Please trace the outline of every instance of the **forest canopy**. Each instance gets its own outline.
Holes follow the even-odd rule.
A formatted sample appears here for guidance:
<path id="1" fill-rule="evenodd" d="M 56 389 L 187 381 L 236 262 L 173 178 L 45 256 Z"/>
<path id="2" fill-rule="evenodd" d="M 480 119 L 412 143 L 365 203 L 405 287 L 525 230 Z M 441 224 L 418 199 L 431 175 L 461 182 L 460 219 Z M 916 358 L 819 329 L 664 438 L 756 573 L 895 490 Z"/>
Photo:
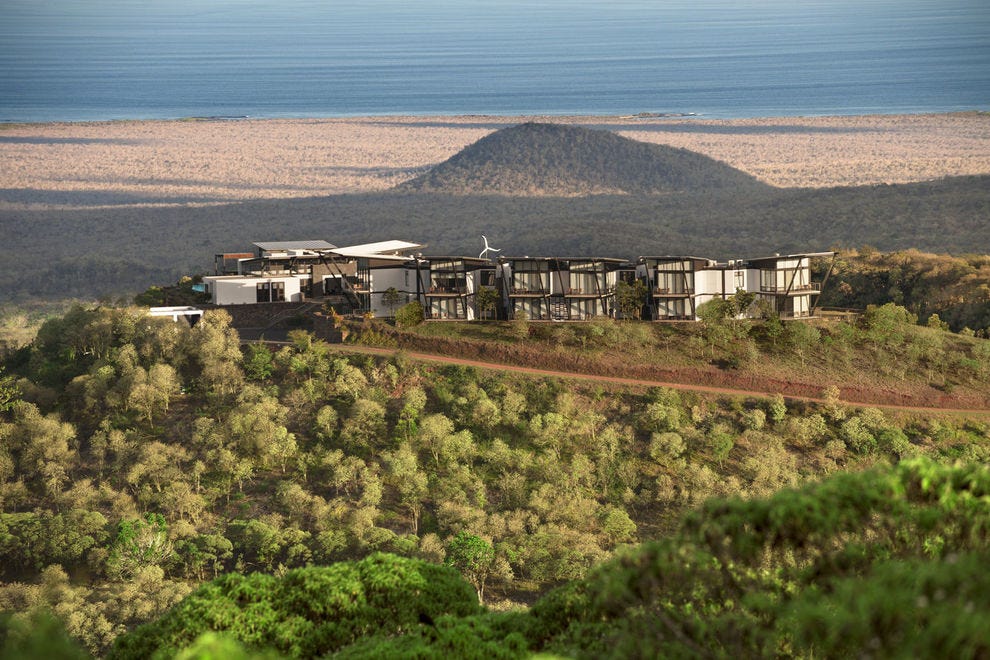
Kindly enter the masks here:
<path id="1" fill-rule="evenodd" d="M 833 393 L 817 404 L 774 397 L 715 396 L 664 388 L 613 387 L 415 362 L 401 355 L 374 357 L 345 353 L 301 330 L 285 346 L 242 345 L 225 311 L 209 311 L 195 327 L 149 316 L 140 308 L 79 306 L 43 325 L 33 343 L 5 359 L 6 403 L 0 413 L 0 603 L 12 643 L 29 643 L 23 629 L 45 630 L 47 612 L 89 653 L 104 654 L 127 632 L 160 618 L 165 627 L 205 594 L 242 593 L 302 631 L 291 639 L 241 637 L 240 644 L 295 654 L 311 630 L 308 616 L 283 611 L 272 599 L 287 584 L 319 584 L 328 574 L 374 591 L 362 566 L 393 566 L 388 575 L 429 575 L 441 590 L 436 611 L 398 600 L 393 621 L 408 634 L 394 640 L 340 632 L 348 645 L 417 644 L 431 634 L 452 648 L 472 629 L 484 643 L 508 648 L 573 653 L 603 620 L 624 621 L 636 632 L 636 611 L 662 611 L 692 643 L 729 650 L 767 648 L 779 635 L 773 607 L 782 584 L 811 578 L 800 572 L 816 560 L 836 578 L 835 598 L 855 597 L 838 579 L 879 559 L 854 534 L 882 537 L 889 559 L 908 563 L 868 575 L 880 588 L 927 557 L 961 563 L 932 578 L 939 584 L 965 579 L 970 554 L 982 552 L 983 471 L 944 467 L 955 461 L 981 463 L 990 458 L 990 426 L 976 418 L 901 414 L 842 403 Z M 601 563 L 618 568 L 636 557 L 682 557 L 671 543 L 747 569 L 724 585 L 706 560 L 683 568 L 708 586 L 669 607 L 647 580 L 614 603 L 580 595 L 595 592 Z M 871 350 L 909 351 L 915 336 L 904 309 L 892 306 L 860 329 Z M 961 337 L 941 344 L 946 361 L 972 360 L 970 380 L 985 366 L 973 357 L 986 340 Z M 739 583 L 770 590 L 766 603 L 742 601 L 723 611 Z M 915 457 L 926 460 L 888 469 L 811 485 L 834 472 L 865 470 Z M 620 323 L 585 325 L 588 341 L 615 341 Z M 844 491 L 864 493 L 839 508 L 815 504 Z M 912 532 L 902 536 L 881 517 L 898 509 Z M 510 341 L 545 351 L 546 337 L 527 333 Z M 753 638 L 722 637 L 743 625 L 737 617 L 753 623 Z M 778 564 L 777 578 L 754 571 L 765 556 Z M 887 509 L 862 510 L 902 488 Z M 697 349 L 707 357 L 711 340 L 699 326 Z M 832 532 L 849 541 L 842 553 L 825 541 Z M 833 510 L 827 526 L 801 515 Z M 957 337 L 935 328 L 917 328 L 918 336 Z M 773 496 L 779 490 L 806 484 L 807 494 Z M 641 642 L 673 646 L 680 634 Z M 173 644 L 224 644 L 187 637 Z M 480 597 L 495 614 L 476 614 Z M 740 545 L 711 544 L 711 538 L 736 539 Z M 592 622 L 566 614 L 588 610 Z M 876 529 L 859 525 L 877 513 Z M 689 514 L 714 496 L 722 501 Z M 622 594 L 602 585 L 602 597 Z M 803 607 L 832 607 L 810 599 Z M 531 615 L 512 613 L 529 604 Z M 699 608 L 711 598 L 719 608 Z"/>

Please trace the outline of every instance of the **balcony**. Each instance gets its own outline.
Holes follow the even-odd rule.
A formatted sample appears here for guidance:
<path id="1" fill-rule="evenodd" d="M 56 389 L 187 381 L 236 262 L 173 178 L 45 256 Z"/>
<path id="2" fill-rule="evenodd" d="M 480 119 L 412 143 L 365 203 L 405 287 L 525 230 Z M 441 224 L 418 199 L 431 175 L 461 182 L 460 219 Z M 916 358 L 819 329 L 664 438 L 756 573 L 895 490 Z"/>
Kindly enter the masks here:
<path id="1" fill-rule="evenodd" d="M 517 297 L 544 297 L 547 293 L 541 289 L 532 289 L 524 287 L 513 287 L 510 291 L 510 296 Z"/>
<path id="2" fill-rule="evenodd" d="M 811 294 L 818 294 L 821 290 L 821 282 L 813 282 L 809 284 L 794 285 L 788 289 L 787 287 L 761 286 L 760 292 L 781 295 L 794 295 L 792 296 Z"/>
<path id="3" fill-rule="evenodd" d="M 694 288 L 688 288 L 681 289 L 661 288 L 659 287 L 654 289 L 653 294 L 654 297 L 663 298 L 668 298 L 687 297 L 694 294 Z"/>
<path id="4" fill-rule="evenodd" d="M 565 297 L 591 299 L 614 294 L 614 287 L 609 287 L 601 290 L 594 288 L 589 289 L 581 288 L 571 288 L 565 289 L 564 294 Z"/>
<path id="5" fill-rule="evenodd" d="M 454 297 L 466 295 L 468 293 L 466 286 L 431 286 L 427 292 L 427 296 L 432 297 Z"/>

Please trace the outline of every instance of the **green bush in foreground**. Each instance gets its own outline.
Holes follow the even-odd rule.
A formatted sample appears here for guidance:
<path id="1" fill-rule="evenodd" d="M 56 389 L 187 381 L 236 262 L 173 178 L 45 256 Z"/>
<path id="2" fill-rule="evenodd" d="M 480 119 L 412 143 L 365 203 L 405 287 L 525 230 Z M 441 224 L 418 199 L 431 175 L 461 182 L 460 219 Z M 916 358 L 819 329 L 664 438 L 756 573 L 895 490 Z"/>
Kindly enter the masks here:
<path id="1" fill-rule="evenodd" d="M 940 656 L 969 657 L 990 651 L 990 627 L 976 625 L 990 617 L 990 591 L 979 589 L 988 581 L 981 568 L 990 557 L 990 471 L 985 465 L 946 466 L 919 459 L 859 474 L 843 474 L 797 490 L 785 490 L 766 500 L 712 500 L 686 518 L 679 534 L 672 539 L 645 544 L 598 569 L 588 578 L 548 594 L 532 608 L 527 635 L 533 647 L 580 657 L 607 656 L 801 656 L 844 657 L 855 651 L 895 657 L 915 656 L 915 650 L 941 649 Z"/>
<path id="2" fill-rule="evenodd" d="M 389 657 L 494 656 L 521 657 L 540 652 L 579 658 L 620 657 L 845 657 L 867 653 L 881 657 L 984 657 L 990 650 L 990 577 L 984 569 L 990 557 L 990 472 L 985 465 L 940 466 L 921 459 L 861 474 L 846 474 L 797 490 L 784 491 L 766 500 L 713 500 L 686 518 L 680 532 L 670 539 L 646 543 L 597 568 L 588 578 L 565 585 L 540 599 L 529 612 L 441 620 L 435 630 L 419 628 L 404 636 L 377 635 L 345 650 L 347 654 Z"/>
<path id="3" fill-rule="evenodd" d="M 31 658 L 58 660 L 83 660 L 91 656 L 69 637 L 60 621 L 46 612 L 35 612 L 30 614 L 16 615 L 9 613 L 0 614 L 0 660 L 19 660 Z"/>
<path id="4" fill-rule="evenodd" d="M 271 649 L 292 657 L 313 657 L 330 653 L 373 633 L 399 634 L 444 614 L 464 616 L 479 612 L 475 591 L 451 568 L 384 554 L 374 554 L 360 561 L 291 570 L 281 578 L 265 574 L 228 574 L 200 588 L 155 622 L 140 627 L 117 640 L 108 657 L 115 658 L 171 657 L 208 631 L 222 632 L 251 649 Z"/>
<path id="5" fill-rule="evenodd" d="M 200 589 L 162 619 L 118 640 L 111 657 L 143 657 L 174 653 L 208 630 L 222 631 L 251 650 L 272 649 L 291 656 L 312 657 L 334 652 L 351 657 L 523 657 L 540 652 L 572 657 L 844 657 L 865 653 L 882 657 L 987 657 L 990 647 L 990 575 L 984 570 L 990 559 L 990 468 L 981 464 L 946 466 L 917 459 L 859 474 L 841 474 L 820 483 L 781 492 L 765 500 L 713 499 L 685 518 L 679 532 L 667 539 L 643 544 L 594 569 L 588 577 L 550 592 L 527 611 L 482 614 L 470 586 L 446 568 L 384 555 L 328 568 L 292 570 L 285 577 L 228 575 Z"/>

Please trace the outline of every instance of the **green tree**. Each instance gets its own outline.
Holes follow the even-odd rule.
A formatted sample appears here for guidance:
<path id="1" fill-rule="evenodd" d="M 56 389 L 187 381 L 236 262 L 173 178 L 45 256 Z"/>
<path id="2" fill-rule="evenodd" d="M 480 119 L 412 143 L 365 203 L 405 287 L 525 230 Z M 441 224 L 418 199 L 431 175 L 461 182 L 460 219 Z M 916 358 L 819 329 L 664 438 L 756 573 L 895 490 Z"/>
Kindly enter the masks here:
<path id="1" fill-rule="evenodd" d="M 351 407 L 341 429 L 340 438 L 350 450 L 362 455 L 370 454 L 373 448 L 380 447 L 387 439 L 387 429 L 386 412 L 383 406 L 376 401 L 365 399 L 357 399 Z"/>
<path id="2" fill-rule="evenodd" d="M 425 499 L 428 493 L 428 476 L 421 468 L 416 454 L 407 443 L 403 443 L 396 451 L 383 453 L 383 457 L 386 468 L 386 481 L 395 491 L 399 506 L 407 512 L 411 518 L 412 534 L 419 535 L 419 522 Z"/>
<path id="3" fill-rule="evenodd" d="M 677 431 L 683 423 L 683 408 L 680 395 L 677 390 L 670 388 L 653 388 L 649 391 L 646 405 L 641 416 L 641 423 L 646 430 L 659 432 L 666 431 Z"/>
<path id="4" fill-rule="evenodd" d="M 13 450 L 14 455 L 19 455 L 18 464 L 19 474 L 42 491 L 52 497 L 59 495 L 70 481 L 70 476 L 79 459 L 76 447 L 76 430 L 73 425 L 60 421 L 56 415 L 43 415 L 33 403 L 17 402 L 13 409 L 14 422 L 4 432 L 8 448 Z"/>
<path id="5" fill-rule="evenodd" d="M 646 286 L 641 279 L 637 279 L 631 284 L 625 281 L 620 281 L 616 284 L 615 291 L 616 306 L 621 318 L 640 319 L 642 315 L 642 310 L 646 300 L 647 292 Z"/>
<path id="6" fill-rule="evenodd" d="M 748 292 L 741 288 L 737 288 L 730 300 L 733 308 L 734 316 L 744 316 L 749 315 L 753 306 L 757 298 L 756 292 Z"/>
<path id="7" fill-rule="evenodd" d="M 721 468 L 724 462 L 729 455 L 735 444 L 733 434 L 724 425 L 718 424 L 708 432 L 708 440 L 711 447 L 713 456 Z"/>
<path id="8" fill-rule="evenodd" d="M 762 330 L 765 337 L 769 339 L 773 348 L 777 348 L 778 343 L 785 333 L 786 329 L 778 314 L 774 313 L 765 313 L 763 317 Z"/>
<path id="9" fill-rule="evenodd" d="M 395 307 L 400 303 L 400 295 L 398 290 L 394 287 L 390 287 L 382 293 L 381 300 L 383 304 L 389 308 L 391 316 L 395 317 Z"/>
<path id="10" fill-rule="evenodd" d="M 271 352 L 264 344 L 249 344 L 245 347 L 242 364 L 245 374 L 251 380 L 263 381 L 268 379 L 273 374 L 273 357 Z"/>
<path id="11" fill-rule="evenodd" d="M 490 319 L 494 318 L 496 309 L 501 297 L 497 290 L 489 287 L 481 287 L 477 292 L 475 298 L 475 303 L 479 313 L 479 318 L 484 319 Z"/>
<path id="12" fill-rule="evenodd" d="M 14 379 L 11 375 L 5 373 L 5 367 L 0 364 L 0 414 L 10 411 L 20 399 L 21 392 Z"/>
<path id="13" fill-rule="evenodd" d="M 325 442 L 333 440 L 336 436 L 339 424 L 337 411 L 331 406 L 327 405 L 320 408 L 315 417 L 313 427 L 313 431 L 318 439 Z"/>
<path id="14" fill-rule="evenodd" d="M 18 617 L 9 612 L 0 616 L 0 658 L 7 660 L 26 658 L 56 658 L 60 660 L 87 660 L 92 657 L 75 641 L 70 638 L 61 622 L 50 611 L 39 609 Z"/>
<path id="15" fill-rule="evenodd" d="M 121 521 L 118 526 L 118 532 L 107 562 L 108 573 L 114 577 L 123 578 L 131 577 L 141 568 L 152 565 L 160 565 L 171 560 L 174 553 L 173 544 L 169 538 L 167 523 L 161 514 L 149 513 L 140 519 Z"/>
<path id="16" fill-rule="evenodd" d="M 949 324 L 941 320 L 937 313 L 932 313 L 929 317 L 926 323 L 927 327 L 938 330 L 949 331 Z"/>
<path id="17" fill-rule="evenodd" d="M 168 412 L 169 406 L 174 396 L 180 392 L 180 381 L 174 368 L 167 364 L 158 363 L 151 366 L 147 373 L 139 367 L 135 369 L 135 376 L 132 381 L 132 385 L 127 393 L 126 398 L 128 408 L 134 410 L 153 428 L 155 418 Z"/>
<path id="18" fill-rule="evenodd" d="M 261 573 L 246 575 L 231 573 L 205 584 L 154 622 L 141 626 L 117 639 L 108 655 L 110 659 L 172 657 L 207 631 L 217 631 L 254 649 L 271 648 L 288 657 L 321 657 L 350 645 L 372 631 L 388 635 L 403 634 L 422 625 L 421 620 L 436 621 L 445 616 L 469 616 L 479 613 L 478 601 L 471 587 L 451 568 L 384 554 L 374 554 L 359 561 L 339 562 L 330 566 L 300 568 L 287 571 L 282 577 Z"/>
<path id="19" fill-rule="evenodd" d="M 495 566 L 495 550 L 491 544 L 478 536 L 462 531 L 457 533 L 447 544 L 445 564 L 455 568 L 474 586 L 480 603 L 484 605 L 484 597 L 485 585 Z"/>
<path id="20" fill-rule="evenodd" d="M 821 335 L 819 330 L 810 324 L 800 321 L 793 321 L 787 324 L 785 334 L 787 346 L 793 353 L 799 357 L 802 367 L 804 367 L 808 356 L 812 353 L 819 344 Z"/>
<path id="21" fill-rule="evenodd" d="M 152 307 L 161 306 L 165 304 L 165 292 L 160 286 L 151 286 L 145 291 L 134 296 L 134 304 L 139 306 Z"/>
<path id="22" fill-rule="evenodd" d="M 441 457 L 450 438 L 455 433 L 453 421 L 441 413 L 435 413 L 426 416 L 421 420 L 415 440 L 415 446 L 422 450 L 428 451 L 434 461 L 435 465 L 439 466 Z"/>
<path id="23" fill-rule="evenodd" d="M 781 423 L 786 418 L 787 412 L 787 407 L 786 402 L 782 394 L 777 393 L 772 398 L 768 404 L 768 410 L 767 410 L 770 420 L 775 424 Z"/>
<path id="24" fill-rule="evenodd" d="M 905 308 L 893 303 L 887 303 L 881 306 L 869 305 L 861 318 L 861 323 L 865 331 L 867 339 L 873 342 L 876 346 L 901 344 L 904 340 L 906 327 L 914 324 L 918 318 Z"/>
<path id="25" fill-rule="evenodd" d="M 712 358 L 714 358 L 716 348 L 728 346 L 733 337 L 733 332 L 730 322 L 734 314 L 734 306 L 731 301 L 719 298 L 715 298 L 698 306 L 696 313 L 701 322 L 705 338 L 709 346 Z"/>
<path id="26" fill-rule="evenodd" d="M 144 486 L 155 493 L 162 493 L 165 487 L 172 482 L 183 480 L 191 456 L 189 451 L 180 445 L 174 444 L 166 444 L 159 441 L 152 441 L 140 446 L 126 475 L 126 481 L 140 491 Z"/>
<path id="27" fill-rule="evenodd" d="M 401 400 L 401 408 L 398 421 L 396 428 L 397 433 L 401 431 L 403 438 L 407 440 L 417 432 L 419 420 L 427 403 L 427 396 L 424 390 L 417 386 L 411 386 L 403 394 Z"/>

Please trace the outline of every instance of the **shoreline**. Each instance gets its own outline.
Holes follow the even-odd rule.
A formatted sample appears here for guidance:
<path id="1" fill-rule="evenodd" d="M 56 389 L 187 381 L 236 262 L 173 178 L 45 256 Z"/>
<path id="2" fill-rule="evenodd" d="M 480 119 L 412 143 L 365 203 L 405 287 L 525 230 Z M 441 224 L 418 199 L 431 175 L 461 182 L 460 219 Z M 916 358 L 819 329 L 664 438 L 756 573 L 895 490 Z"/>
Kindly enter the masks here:
<path id="1" fill-rule="evenodd" d="M 714 119 L 702 116 L 632 115 L 390 115 L 308 118 L 199 118 L 2 124 L 0 136 L 0 209 L 61 208 L 156 204 L 183 205 L 382 192 L 422 172 L 497 129 L 528 121 L 573 124 L 609 130 L 631 139 L 695 151 L 729 164 L 779 188 L 816 188 L 911 183 L 955 176 L 990 174 L 990 111 L 941 113 L 805 116 Z"/>
<path id="2" fill-rule="evenodd" d="M 702 122 L 739 122 L 834 119 L 963 116 L 990 116 L 990 109 L 966 109 L 938 111 L 934 110 L 858 113 L 847 113 L 776 114 L 745 116 L 716 116 L 698 112 L 644 112 L 615 114 L 547 113 L 503 114 L 487 112 L 481 113 L 414 113 L 406 112 L 371 114 L 283 115 L 225 115 L 207 116 L 193 115 L 165 117 L 128 117 L 97 119 L 68 119 L 34 120 L 0 119 L 0 133 L 13 128 L 54 126 L 107 125 L 138 123 L 208 123 L 267 122 L 355 121 L 364 120 L 372 121 L 395 120 L 492 120 L 500 123 L 511 120 L 555 119 L 588 121 L 599 120 L 644 121 L 673 120 L 692 120 Z"/>
<path id="3" fill-rule="evenodd" d="M 219 122 L 262 121 L 360 120 L 427 119 L 482 119 L 503 120 L 532 118 L 561 119 L 589 119 L 640 120 L 685 119 L 704 121 L 737 122 L 763 120 L 810 120 L 834 118 L 899 117 L 971 115 L 990 115 L 990 108 L 968 108 L 970 109 L 874 112 L 779 114 L 736 116 L 718 116 L 701 112 L 677 112 L 649 111 L 617 114 L 573 113 L 495 113 L 489 112 L 467 113 L 406 112 L 366 114 L 244 115 L 188 115 L 164 117 L 123 117 L 96 119 L 61 119 L 39 120 L 0 119 L 0 132 L 12 127 L 59 125 L 91 125 L 144 122 Z"/>

